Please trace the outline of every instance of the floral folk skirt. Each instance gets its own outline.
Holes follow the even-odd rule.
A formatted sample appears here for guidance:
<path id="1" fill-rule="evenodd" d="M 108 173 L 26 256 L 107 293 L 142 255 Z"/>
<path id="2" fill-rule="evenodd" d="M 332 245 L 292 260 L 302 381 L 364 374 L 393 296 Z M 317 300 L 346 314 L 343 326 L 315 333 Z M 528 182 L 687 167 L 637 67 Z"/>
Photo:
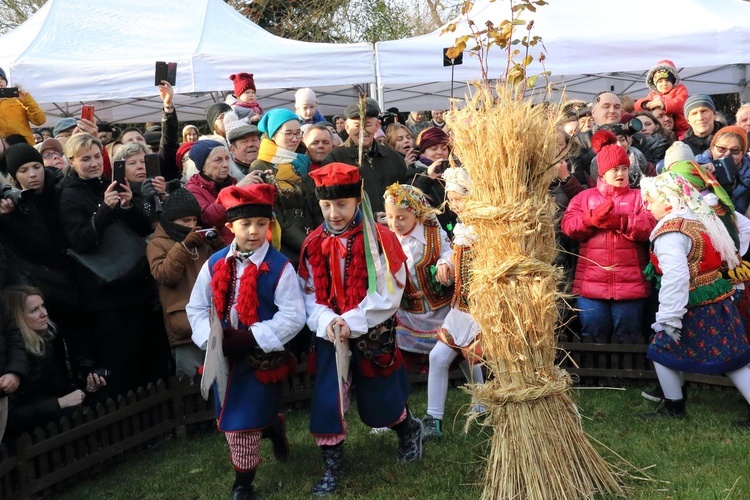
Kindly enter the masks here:
<path id="1" fill-rule="evenodd" d="M 746 340 L 744 327 L 737 308 L 730 297 L 718 302 L 699 306 L 689 309 L 682 320 L 682 333 L 680 341 L 676 342 L 663 332 L 656 333 L 649 347 L 647 355 L 648 359 L 672 369 L 691 373 L 708 374 L 720 374 L 736 370 L 750 363 L 750 346 Z"/>

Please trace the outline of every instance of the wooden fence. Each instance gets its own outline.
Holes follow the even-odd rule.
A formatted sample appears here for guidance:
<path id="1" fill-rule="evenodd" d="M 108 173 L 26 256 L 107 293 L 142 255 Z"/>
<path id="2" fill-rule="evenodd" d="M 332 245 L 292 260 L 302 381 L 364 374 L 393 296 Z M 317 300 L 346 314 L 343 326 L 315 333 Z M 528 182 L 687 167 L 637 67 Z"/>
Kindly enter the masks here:
<path id="1" fill-rule="evenodd" d="M 173 378 L 166 383 L 162 381 L 123 396 L 77 415 L 71 420 L 65 418 L 21 436 L 10 447 L 0 446 L 0 499 L 22 499 L 50 496 L 81 478 L 103 470 L 133 451 L 138 451 L 170 436 L 183 438 L 191 428 L 213 426 L 214 418 L 212 403 L 201 399 L 199 384 Z M 655 381 L 655 373 L 646 358 L 646 344 L 583 344 L 574 333 L 561 336 L 559 363 L 586 385 L 632 382 L 641 385 Z M 313 384 L 307 372 L 307 364 L 304 357 L 297 366 L 294 376 L 288 379 L 284 388 L 285 405 L 305 406 L 311 397 Z M 687 375 L 686 381 L 719 387 L 732 386 L 726 377 Z M 410 376 L 412 384 L 426 383 L 426 374 Z M 463 379 L 460 370 L 451 373 L 451 379 Z"/>

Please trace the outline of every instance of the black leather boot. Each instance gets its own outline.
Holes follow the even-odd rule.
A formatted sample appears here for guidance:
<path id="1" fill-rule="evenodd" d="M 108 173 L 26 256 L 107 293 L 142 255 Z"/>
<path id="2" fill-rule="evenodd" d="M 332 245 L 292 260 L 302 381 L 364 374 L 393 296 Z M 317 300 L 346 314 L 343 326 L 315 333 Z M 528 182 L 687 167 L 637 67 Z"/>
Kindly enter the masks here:
<path id="1" fill-rule="evenodd" d="M 255 500 L 256 496 L 254 490 L 253 483 L 255 475 L 255 470 L 244 472 L 235 471 L 236 476 L 231 495 L 232 493 L 231 500 Z"/>
<path id="2" fill-rule="evenodd" d="M 646 420 L 651 420 L 663 417 L 668 417 L 682 419 L 686 416 L 685 406 L 685 399 L 672 400 L 664 398 L 664 404 L 661 406 L 654 412 L 640 414 L 640 417 Z"/>
<path id="3" fill-rule="evenodd" d="M 290 455 L 290 446 L 286 432 L 286 422 L 284 413 L 279 413 L 273 423 L 262 431 L 262 437 L 270 439 L 272 443 L 274 457 L 281 462 L 287 461 Z"/>
<path id="4" fill-rule="evenodd" d="M 312 489 L 312 493 L 317 496 L 323 496 L 331 494 L 337 487 L 343 475 L 343 442 L 333 446 L 320 446 L 326 469 L 318 482 Z"/>

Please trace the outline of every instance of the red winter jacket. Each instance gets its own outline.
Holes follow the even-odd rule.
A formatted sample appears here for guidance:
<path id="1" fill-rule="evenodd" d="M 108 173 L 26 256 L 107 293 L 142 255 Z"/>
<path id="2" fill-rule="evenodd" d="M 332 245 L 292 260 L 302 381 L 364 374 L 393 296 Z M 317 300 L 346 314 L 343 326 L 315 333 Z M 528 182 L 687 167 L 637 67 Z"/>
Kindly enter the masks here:
<path id="1" fill-rule="evenodd" d="M 624 300 L 646 298 L 650 293 L 650 285 L 641 273 L 648 263 L 648 243 L 649 237 L 656 224 L 656 220 L 643 205 L 640 190 L 627 187 L 620 188 L 607 184 L 600 178 L 596 188 L 587 189 L 577 195 L 571 200 L 561 221 L 561 230 L 567 235 L 580 243 L 579 256 L 573 286 L 573 293 L 586 298 Z M 626 231 L 601 229 L 588 225 L 584 221 L 584 213 L 593 209 L 609 198 L 614 200 L 613 215 L 627 215 Z"/>
<path id="2" fill-rule="evenodd" d="M 674 125 L 674 133 L 680 140 L 688 129 L 689 125 L 684 114 L 684 106 L 688 96 L 688 89 L 684 84 L 679 84 L 674 87 L 665 95 L 653 90 L 645 97 L 637 100 L 634 105 L 636 111 L 651 111 L 645 108 L 645 104 L 657 98 L 661 100 L 665 107 L 665 112 L 669 114 L 673 115 Z"/>
<path id="3" fill-rule="evenodd" d="M 216 202 L 220 190 L 215 182 L 204 177 L 199 173 L 192 176 L 185 185 L 185 189 L 192 193 L 197 200 L 201 208 L 201 226 L 205 228 L 214 227 L 218 229 L 226 244 L 230 244 L 234 238 L 233 233 L 225 226 L 226 220 L 226 209 L 221 205 Z M 229 177 L 232 185 L 236 184 L 236 179 Z"/>

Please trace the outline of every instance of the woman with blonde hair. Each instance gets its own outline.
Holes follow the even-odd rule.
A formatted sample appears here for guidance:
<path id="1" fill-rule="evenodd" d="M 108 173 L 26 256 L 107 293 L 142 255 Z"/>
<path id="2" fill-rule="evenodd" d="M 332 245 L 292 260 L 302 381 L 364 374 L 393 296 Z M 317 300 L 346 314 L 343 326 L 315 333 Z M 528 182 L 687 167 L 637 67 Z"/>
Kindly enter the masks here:
<path id="1" fill-rule="evenodd" d="M 15 286 L 4 289 L 3 300 L 4 309 L 20 331 L 30 364 L 28 376 L 24 377 L 18 389 L 9 396 L 8 433 L 15 434 L 24 430 L 30 430 L 49 421 L 71 414 L 83 404 L 85 398 L 106 386 L 106 378 L 90 372 L 85 379 L 85 390 L 76 388 L 71 374 L 68 369 L 67 350 L 62 337 L 58 335 L 54 323 L 49 319 L 42 294 L 37 288 L 26 286 Z"/>

